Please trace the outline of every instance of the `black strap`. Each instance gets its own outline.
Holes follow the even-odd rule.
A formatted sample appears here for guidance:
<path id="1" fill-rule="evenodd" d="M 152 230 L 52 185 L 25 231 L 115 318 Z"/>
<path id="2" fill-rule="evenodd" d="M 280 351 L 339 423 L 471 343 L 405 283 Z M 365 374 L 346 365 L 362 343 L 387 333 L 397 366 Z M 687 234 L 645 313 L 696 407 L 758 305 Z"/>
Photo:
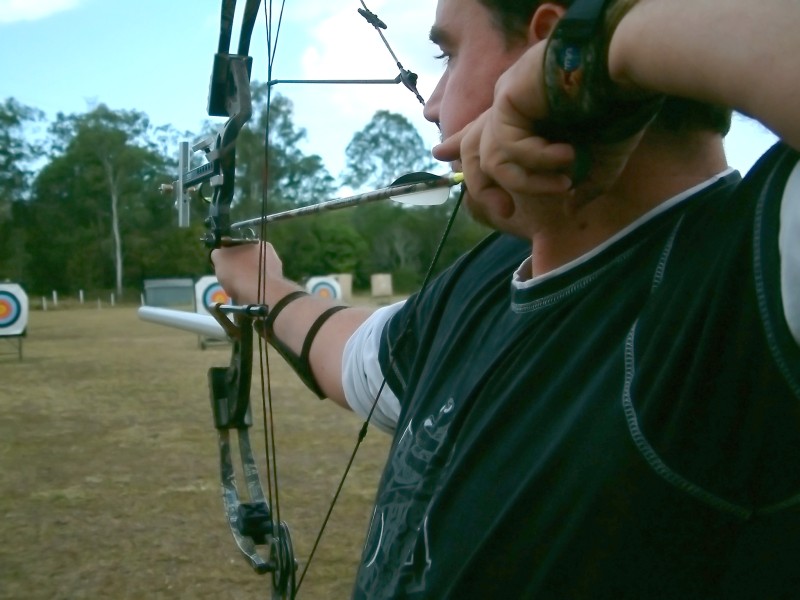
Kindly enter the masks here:
<path id="1" fill-rule="evenodd" d="M 336 306 L 326 309 L 312 324 L 305 338 L 300 355 L 295 354 L 291 349 L 274 335 L 273 325 L 279 313 L 290 303 L 296 299 L 310 295 L 305 292 L 299 290 L 289 294 L 276 303 L 262 323 L 262 332 L 266 339 L 293 369 L 307 387 L 321 399 L 326 397 L 315 378 L 309 362 L 310 349 L 314 339 L 322 326 L 333 314 L 347 308 L 347 306 Z"/>
<path id="2" fill-rule="evenodd" d="M 282 310 L 291 302 L 302 297 L 309 296 L 307 292 L 300 290 L 288 294 L 278 301 L 268 313 L 262 324 L 262 331 L 265 336 L 269 337 L 273 337 L 273 326 L 275 321 Z"/>
<path id="3" fill-rule="evenodd" d="M 315 337 L 322 326 L 332 315 L 348 307 L 345 306 L 334 306 L 324 311 L 315 321 L 312 325 L 307 334 L 303 344 L 300 356 L 300 360 L 307 364 L 308 362 L 311 346 Z"/>

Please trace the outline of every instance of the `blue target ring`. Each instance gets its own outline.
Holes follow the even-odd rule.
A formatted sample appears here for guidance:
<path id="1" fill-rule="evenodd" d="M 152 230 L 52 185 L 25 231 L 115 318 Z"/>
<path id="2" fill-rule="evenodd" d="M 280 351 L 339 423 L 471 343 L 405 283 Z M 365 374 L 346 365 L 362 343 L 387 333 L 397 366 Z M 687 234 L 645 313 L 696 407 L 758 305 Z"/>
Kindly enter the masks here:
<path id="1" fill-rule="evenodd" d="M 0 291 L 0 328 L 8 328 L 18 321 L 22 313 L 22 308 L 18 299 L 12 294 L 4 291 Z"/>
<path id="2" fill-rule="evenodd" d="M 338 290 L 329 281 L 322 280 L 315 283 L 309 290 L 312 295 L 315 296 L 328 299 L 334 299 L 338 298 Z"/>
<path id="3" fill-rule="evenodd" d="M 206 307 L 210 307 L 219 304 L 226 304 L 230 302 L 230 298 L 219 283 L 214 283 L 205 288 L 202 295 L 203 305 Z"/>

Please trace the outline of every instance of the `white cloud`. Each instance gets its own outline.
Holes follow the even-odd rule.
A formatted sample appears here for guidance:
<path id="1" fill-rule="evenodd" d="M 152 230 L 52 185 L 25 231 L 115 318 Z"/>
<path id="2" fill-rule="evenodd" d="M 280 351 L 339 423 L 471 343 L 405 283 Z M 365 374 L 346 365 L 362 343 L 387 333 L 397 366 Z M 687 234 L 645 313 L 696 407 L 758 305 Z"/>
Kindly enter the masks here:
<path id="1" fill-rule="evenodd" d="M 42 19 L 57 13 L 76 8 L 81 2 L 81 0 L 0 0 L 0 23 L 11 23 L 21 21 L 30 21 Z"/>
<path id="2" fill-rule="evenodd" d="M 288 3 L 289 5 L 284 12 L 284 19 L 291 22 L 303 23 L 314 22 L 326 18 L 332 13 L 341 9 L 341 3 L 336 3 L 329 0 L 305 0 L 302 2 Z M 351 10 L 355 11 L 355 7 Z M 357 7 L 357 4 L 352 5 Z"/>

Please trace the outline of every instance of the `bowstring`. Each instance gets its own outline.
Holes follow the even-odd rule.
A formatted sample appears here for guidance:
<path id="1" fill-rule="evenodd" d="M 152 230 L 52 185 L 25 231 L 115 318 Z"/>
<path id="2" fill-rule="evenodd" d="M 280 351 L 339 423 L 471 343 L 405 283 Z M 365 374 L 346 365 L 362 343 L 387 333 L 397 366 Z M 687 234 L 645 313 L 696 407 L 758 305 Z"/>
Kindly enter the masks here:
<path id="1" fill-rule="evenodd" d="M 376 409 L 382 393 L 388 382 L 386 374 L 384 375 L 364 422 L 359 431 L 356 443 L 335 492 L 304 568 L 298 581 L 296 590 L 299 590 L 320 542 L 356 457 L 361 445 L 367 434 L 374 413 Z M 457 198 L 456 204 L 447 222 L 443 235 L 440 239 L 431 262 L 419 290 L 416 295 L 403 323 L 400 334 L 394 348 L 396 350 L 401 347 L 411 331 L 411 319 L 416 311 L 416 306 L 422 293 L 427 287 L 434 274 L 435 269 L 445 244 L 456 218 L 466 189 L 463 187 Z M 397 360 L 397 354 L 393 350 L 390 354 L 390 362 L 387 372 L 391 372 Z"/>
<path id="2" fill-rule="evenodd" d="M 278 481 L 269 356 L 262 337 L 258 336 L 259 357 L 261 378 L 262 400 L 267 471 L 270 504 L 274 507 L 275 515 L 274 522 L 281 523 Z M 335 491 L 295 589 L 295 595 L 299 591 L 315 555 L 361 445 L 366 436 L 374 413 L 387 382 L 384 376 L 366 417 L 357 435 L 357 440 Z M 466 189 L 463 185 L 422 283 L 406 316 L 394 350 L 402 345 L 411 331 L 411 319 L 416 311 L 416 304 L 432 279 L 443 249 L 459 211 Z M 273 23 L 273 0 L 265 0 L 264 7 L 268 53 L 267 66 L 267 82 L 273 81 L 273 70 L 286 0 L 281 0 L 277 23 Z M 269 193 L 269 156 L 271 116 L 272 86 L 267 84 L 264 168 L 262 196 L 262 217 L 268 215 Z M 264 280 L 264 265 L 266 258 L 266 248 L 262 244 L 259 257 L 258 290 L 258 302 L 263 304 L 265 299 Z M 374 27 L 402 74 L 405 70 L 397 58 L 388 41 L 381 31 Z M 266 240 L 267 219 L 262 218 L 260 240 Z M 397 359 L 396 351 L 390 354 L 390 372 Z M 425 102 L 416 89 L 409 88 L 424 106 Z M 361 0 L 362 7 L 368 11 L 366 4 Z M 273 455 L 271 461 L 269 454 L 270 449 Z"/>
<path id="3" fill-rule="evenodd" d="M 274 530 L 283 535 L 280 525 L 281 521 L 281 514 L 277 457 L 277 446 L 275 432 L 270 362 L 268 349 L 263 336 L 257 336 L 261 386 L 262 420 L 263 426 L 269 503 L 273 508 L 273 524 L 279 524 Z M 267 44 L 267 81 L 271 80 L 273 67 L 282 20 L 285 0 L 281 0 L 278 22 L 273 22 L 273 0 L 265 0 L 263 5 Z M 272 89 L 269 84 L 266 88 L 264 162 L 261 205 L 262 216 L 268 214 L 269 200 L 269 156 L 271 121 Z M 257 287 L 257 303 L 265 304 L 265 291 L 264 268 L 266 260 L 266 246 L 260 245 Z M 261 240 L 266 240 L 267 228 L 266 220 L 262 220 L 260 235 Z"/>
<path id="4" fill-rule="evenodd" d="M 382 30 L 388 27 L 366 6 L 365 0 L 360 0 L 364 12 L 359 11 L 362 15 L 373 28 L 379 36 L 394 61 L 400 73 L 399 80 L 417 99 L 424 108 L 426 102 L 419 92 L 416 86 L 417 76 L 406 69 L 397 57 Z"/>
<path id="5" fill-rule="evenodd" d="M 388 382 L 386 375 L 384 375 L 365 419 L 358 433 L 356 442 L 336 489 L 295 589 L 299 591 L 320 543 L 361 445 L 367 434 L 368 430 L 382 393 Z M 411 320 L 417 308 L 417 304 L 422 294 L 427 288 L 434 274 L 444 246 L 457 217 L 466 189 L 463 184 L 453 210 L 447 221 L 443 234 L 439 241 L 420 288 L 414 298 L 401 327 L 401 332 L 394 347 L 394 351 L 390 352 L 390 363 L 387 372 L 391 372 L 397 360 L 396 350 L 403 345 L 411 331 Z M 407 72 L 396 56 L 388 41 L 379 27 L 372 25 L 403 75 Z M 424 107 L 425 101 L 414 85 L 413 89 L 406 85 Z M 371 14 L 364 0 L 360 0 L 362 7 Z M 440 129 L 438 121 L 435 126 Z"/>

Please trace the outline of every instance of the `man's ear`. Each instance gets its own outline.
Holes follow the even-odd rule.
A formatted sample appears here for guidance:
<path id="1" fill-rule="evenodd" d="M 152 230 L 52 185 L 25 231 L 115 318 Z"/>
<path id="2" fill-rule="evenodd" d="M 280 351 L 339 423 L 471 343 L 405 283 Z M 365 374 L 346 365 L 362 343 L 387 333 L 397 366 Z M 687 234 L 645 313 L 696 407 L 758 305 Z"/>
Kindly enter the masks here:
<path id="1" fill-rule="evenodd" d="M 567 8 L 559 4 L 551 2 L 543 2 L 536 10 L 529 25 L 528 35 L 530 44 L 536 43 L 549 37 L 558 22 L 565 13 Z"/>

